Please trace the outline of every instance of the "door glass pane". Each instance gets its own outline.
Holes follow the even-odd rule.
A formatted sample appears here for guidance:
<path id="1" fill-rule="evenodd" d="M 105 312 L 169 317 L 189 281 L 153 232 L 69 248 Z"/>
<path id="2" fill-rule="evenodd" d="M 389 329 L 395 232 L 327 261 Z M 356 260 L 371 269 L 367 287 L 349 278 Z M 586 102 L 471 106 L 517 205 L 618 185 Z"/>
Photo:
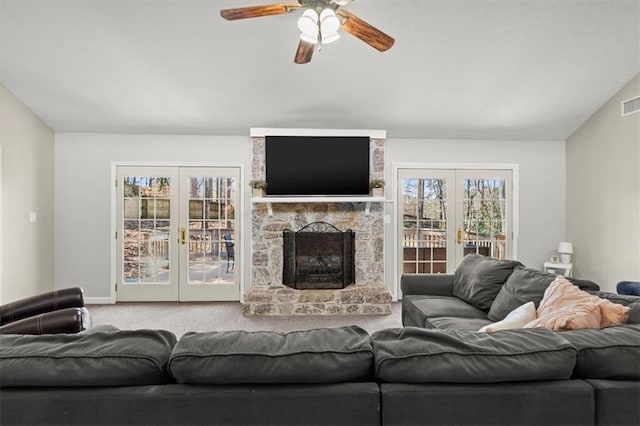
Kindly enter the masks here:
<path id="1" fill-rule="evenodd" d="M 169 236 L 170 230 L 169 223 L 170 215 L 169 211 L 171 186 L 170 178 L 154 176 L 124 176 L 123 181 L 123 236 L 123 283 L 128 284 L 153 283 L 169 283 Z"/>
<path id="2" fill-rule="evenodd" d="M 446 273 L 447 261 L 447 208 L 448 202 L 446 180 L 442 179 L 418 178 L 406 178 L 402 180 L 403 202 L 403 273 Z"/>
<path id="3" fill-rule="evenodd" d="M 464 254 L 476 253 L 501 259 L 505 258 L 506 254 L 507 213 L 506 208 L 506 181 L 502 179 L 462 179 L 463 197 L 463 232 Z"/>
<path id="4" fill-rule="evenodd" d="M 188 280 L 189 284 L 233 283 L 235 270 L 235 234 L 234 205 L 236 186 L 235 178 L 229 177 L 190 177 L 188 183 L 189 201 Z"/>

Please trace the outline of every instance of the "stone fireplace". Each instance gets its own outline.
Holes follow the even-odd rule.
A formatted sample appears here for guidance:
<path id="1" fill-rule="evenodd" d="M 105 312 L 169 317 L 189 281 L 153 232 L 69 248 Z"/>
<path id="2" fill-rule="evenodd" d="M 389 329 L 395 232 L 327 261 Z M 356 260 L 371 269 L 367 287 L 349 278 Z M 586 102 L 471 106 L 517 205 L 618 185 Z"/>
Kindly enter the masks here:
<path id="1" fill-rule="evenodd" d="M 382 201 L 321 201 L 317 202 L 306 199 L 301 201 L 274 202 L 269 206 L 261 200 L 252 202 L 251 223 L 251 285 L 244 295 L 243 312 L 247 315 L 343 315 L 366 314 L 390 314 L 392 297 L 384 283 L 384 206 Z M 322 285 L 318 276 L 313 278 L 315 289 L 309 289 L 308 283 L 301 287 L 284 284 L 291 280 L 286 271 L 292 264 L 284 259 L 284 247 L 291 235 L 311 224 L 317 222 L 331 224 L 336 230 L 352 230 L 353 263 L 353 279 L 347 276 L 347 283 L 343 285 Z M 384 175 L 384 138 L 372 138 L 370 142 L 370 179 L 382 179 Z M 252 180 L 260 180 L 265 178 L 264 154 L 265 150 L 265 139 L 261 136 L 252 136 Z M 312 262 L 327 262 L 324 250 L 316 251 L 314 259 L 312 249 L 306 259 Z"/>

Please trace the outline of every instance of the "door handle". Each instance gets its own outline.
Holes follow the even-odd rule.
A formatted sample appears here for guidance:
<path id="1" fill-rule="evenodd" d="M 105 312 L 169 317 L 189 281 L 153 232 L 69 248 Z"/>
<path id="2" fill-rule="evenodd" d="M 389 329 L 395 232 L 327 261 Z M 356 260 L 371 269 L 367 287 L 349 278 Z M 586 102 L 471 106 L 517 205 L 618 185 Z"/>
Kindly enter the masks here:
<path id="1" fill-rule="evenodd" d="M 462 229 L 460 226 L 457 230 L 457 244 L 461 245 L 462 243 Z"/>
<path id="2" fill-rule="evenodd" d="M 186 244 L 186 230 L 185 228 L 181 228 L 180 231 L 180 242 L 182 245 Z"/>

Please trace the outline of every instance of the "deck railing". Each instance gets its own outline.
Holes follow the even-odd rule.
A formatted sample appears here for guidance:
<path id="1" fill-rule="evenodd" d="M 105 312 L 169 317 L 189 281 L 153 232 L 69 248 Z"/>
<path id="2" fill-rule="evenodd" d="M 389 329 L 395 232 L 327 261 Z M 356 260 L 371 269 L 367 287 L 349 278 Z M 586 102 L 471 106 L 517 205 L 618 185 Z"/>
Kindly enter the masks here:
<path id="1" fill-rule="evenodd" d="M 404 230 L 403 235 L 403 248 L 447 248 L 447 238 L 446 231 L 442 230 L 436 230 L 427 228 L 417 230 L 413 229 Z M 491 235 L 469 232 L 464 232 L 463 239 L 464 246 L 468 248 L 478 247 L 479 248 L 488 248 L 491 257 L 504 258 L 506 254 L 506 238 L 502 235 Z"/>

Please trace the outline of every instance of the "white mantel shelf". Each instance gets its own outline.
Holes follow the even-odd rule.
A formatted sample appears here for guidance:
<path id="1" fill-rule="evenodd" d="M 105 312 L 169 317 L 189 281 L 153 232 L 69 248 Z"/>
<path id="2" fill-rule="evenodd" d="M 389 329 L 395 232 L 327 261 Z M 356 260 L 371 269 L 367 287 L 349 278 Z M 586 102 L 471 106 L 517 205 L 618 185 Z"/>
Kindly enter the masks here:
<path id="1" fill-rule="evenodd" d="M 344 196 L 336 197 L 314 196 L 307 197 L 252 197 L 251 202 L 256 204 L 263 203 L 267 205 L 268 214 L 273 215 L 272 204 L 277 203 L 345 203 L 358 202 L 365 203 L 365 214 L 369 215 L 370 209 L 370 203 L 375 202 L 384 202 L 386 198 L 382 197 L 352 196 L 353 197 Z"/>

